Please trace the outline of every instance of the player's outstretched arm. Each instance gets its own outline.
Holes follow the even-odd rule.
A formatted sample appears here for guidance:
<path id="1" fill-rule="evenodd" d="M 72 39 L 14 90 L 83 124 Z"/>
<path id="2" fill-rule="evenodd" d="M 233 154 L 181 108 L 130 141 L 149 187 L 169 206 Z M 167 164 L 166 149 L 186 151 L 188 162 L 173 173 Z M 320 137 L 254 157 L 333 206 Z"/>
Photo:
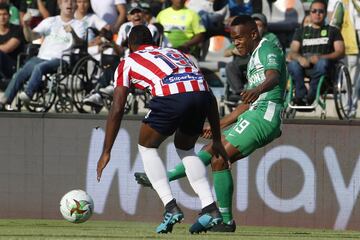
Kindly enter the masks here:
<path id="1" fill-rule="evenodd" d="M 103 150 L 97 165 L 97 180 L 100 181 L 103 169 L 104 169 L 110 160 L 110 155 L 113 144 L 119 131 L 124 111 L 124 107 L 126 102 L 128 92 L 128 88 L 121 86 L 117 86 L 114 91 L 113 103 L 107 118 L 105 134 L 105 138 L 103 146 Z"/>
<path id="2" fill-rule="evenodd" d="M 214 95 L 212 95 L 211 103 L 211 107 L 207 117 L 209 117 L 208 118 L 212 133 L 212 149 L 214 150 L 215 156 L 221 155 L 226 161 L 229 161 L 229 158 L 221 141 L 221 138 L 220 123 L 218 110 L 217 101 Z"/>

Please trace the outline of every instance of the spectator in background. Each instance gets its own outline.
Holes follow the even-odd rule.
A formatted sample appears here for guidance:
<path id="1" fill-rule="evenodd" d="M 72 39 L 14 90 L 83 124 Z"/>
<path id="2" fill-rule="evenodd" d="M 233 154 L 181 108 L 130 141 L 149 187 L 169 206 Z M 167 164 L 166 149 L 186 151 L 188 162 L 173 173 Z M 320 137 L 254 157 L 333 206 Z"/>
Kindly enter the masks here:
<path id="1" fill-rule="evenodd" d="M 171 7 L 165 9 L 160 12 L 157 17 L 157 22 L 161 24 L 164 28 L 164 34 L 168 39 L 171 46 L 170 47 L 176 48 L 186 53 L 188 53 L 198 58 L 200 51 L 199 45 L 203 42 L 204 38 L 205 29 L 201 22 L 200 17 L 196 12 L 185 7 L 185 0 L 172 0 L 172 4 Z"/>
<path id="2" fill-rule="evenodd" d="M 89 46 L 93 46 L 98 45 L 101 43 L 100 35 L 96 40 L 94 30 L 88 30 L 88 28 L 92 28 L 100 32 L 103 32 L 107 30 L 110 30 L 110 25 L 105 22 L 105 21 L 95 14 L 94 14 L 90 4 L 90 0 L 76 0 L 76 6 L 77 6 L 76 10 L 74 14 L 74 18 L 82 22 L 83 22 L 84 26 L 88 33 L 88 39 Z"/>
<path id="3" fill-rule="evenodd" d="M 255 13 L 250 16 L 255 20 L 260 36 L 266 39 L 274 44 L 282 50 L 283 50 L 283 48 L 278 38 L 275 34 L 268 31 L 268 24 L 267 19 L 265 15 L 261 13 Z"/>
<path id="4" fill-rule="evenodd" d="M 352 81 L 353 87 L 353 95 L 352 104 L 348 105 L 349 117 L 355 117 L 358 105 L 358 101 L 360 93 L 360 66 L 359 68 L 360 61 L 359 48 L 359 44 L 358 40 L 360 36 L 360 5 L 357 1 L 345 0 L 329 0 L 327 9 L 328 13 L 328 19 L 330 19 L 330 25 L 334 26 L 339 28 L 344 39 L 345 47 L 345 62 L 349 70 Z"/>
<path id="5" fill-rule="evenodd" d="M 149 6 L 149 10 L 152 16 L 156 17 L 160 11 L 172 5 L 170 0 L 140 0 L 138 1 L 143 8 L 144 9 L 146 9 L 147 8 L 143 6 L 145 5 L 147 5 Z"/>
<path id="6" fill-rule="evenodd" d="M 292 78 L 295 85 L 295 94 L 294 103 L 298 105 L 307 105 L 312 104 L 316 97 L 317 86 L 321 76 L 328 73 L 333 63 L 344 56 L 345 51 L 344 42 L 340 32 L 337 28 L 325 24 L 326 11 L 327 7 L 325 0 L 314 0 L 310 6 L 310 11 L 311 25 L 296 30 L 292 41 L 290 47 L 288 70 Z M 308 91 L 304 82 L 305 72 L 306 70 L 306 75 L 310 77 L 310 87 Z"/>
<path id="7" fill-rule="evenodd" d="M 15 71 L 16 67 L 16 61 L 18 53 L 21 51 L 21 45 L 23 37 L 22 36 L 22 32 L 20 27 L 12 24 L 9 22 L 10 16 L 10 9 L 9 11 L 10 6 L 5 3 L 0 3 L 0 73 L 1 87 L 3 90 L 7 83 L 8 82 L 3 80 L 11 78 L 11 77 Z"/>
<path id="8" fill-rule="evenodd" d="M 126 57 L 129 55 L 130 51 L 128 48 L 128 39 L 131 29 L 135 26 L 142 25 L 146 25 L 150 31 L 153 37 L 154 43 L 158 43 L 159 34 L 157 28 L 151 24 L 147 24 L 146 20 L 143 13 L 144 10 L 141 8 L 140 4 L 134 3 L 129 6 L 128 12 L 128 18 L 129 22 L 125 23 L 121 26 L 119 31 L 117 40 L 114 46 L 115 52 L 119 55 Z M 114 79 L 112 77 L 115 70 L 117 65 L 113 64 L 111 69 L 110 74 L 106 72 L 100 79 L 97 85 L 92 93 L 88 96 L 83 99 L 83 103 L 89 105 L 96 107 L 100 107 L 103 106 L 104 102 L 102 99 L 102 94 L 108 95 L 112 96 L 114 89 L 112 83 L 110 86 L 110 82 Z M 110 75 L 111 77 L 107 77 Z"/>
<path id="9" fill-rule="evenodd" d="M 150 4 L 146 2 L 139 2 L 139 4 L 143 11 L 143 13 L 145 20 L 148 24 L 153 23 L 157 22 L 156 21 L 156 18 L 152 15 L 151 8 Z"/>
<path id="10" fill-rule="evenodd" d="M 20 6 L 20 19 L 21 25 L 25 26 L 24 25 L 24 21 L 23 19 L 25 14 L 27 13 L 31 15 L 31 21 L 29 24 L 30 28 L 34 28 L 35 27 L 44 19 L 49 17 L 50 16 L 55 16 L 57 13 L 57 0 L 46 0 L 48 1 L 40 0 L 22 0 Z"/>
<path id="11" fill-rule="evenodd" d="M 146 25 L 150 31 L 153 37 L 155 43 L 156 42 L 157 42 L 159 38 L 159 34 L 157 28 L 152 24 L 148 24 L 145 17 L 144 10 L 145 9 L 142 9 L 140 4 L 134 3 L 129 7 L 129 8 L 127 17 L 129 22 L 124 23 L 120 28 L 118 34 L 117 40 L 116 41 L 116 45 L 120 47 L 116 49 L 119 55 L 123 55 L 125 50 L 126 50 L 125 54 L 125 58 L 129 53 L 128 46 L 128 37 L 131 30 L 133 26 L 142 25 Z"/>
<path id="12" fill-rule="evenodd" d="M 9 2 L 9 0 L 0 0 L 0 4 L 3 3 L 5 3 L 9 5 L 9 8 L 10 18 L 9 22 L 14 25 L 20 25 L 20 17 L 18 8 L 12 3 Z"/>
<path id="13" fill-rule="evenodd" d="M 228 14 L 228 9 L 227 5 L 217 11 L 214 11 L 213 0 L 190 0 L 185 4 L 189 9 L 193 10 L 198 13 L 204 26 L 206 30 L 205 33 L 204 42 L 201 47 L 202 47 L 200 57 L 200 61 L 204 61 L 208 52 L 211 37 L 220 35 L 225 36 L 230 40 L 230 35 L 228 31 L 225 31 L 225 27 L 224 22 L 225 18 Z"/>
<path id="14" fill-rule="evenodd" d="M 51 17 L 45 19 L 32 31 L 29 25 L 32 17 L 29 13 L 24 16 L 24 27 L 23 29 L 26 40 L 31 41 L 37 38 L 44 37 L 44 40 L 40 47 L 38 55 L 28 60 L 23 67 L 18 70 L 13 76 L 4 94 L 0 99 L 0 109 L 4 110 L 6 104 L 11 104 L 17 93 L 28 79 L 29 80 L 24 92 L 20 93 L 19 98 L 26 103 L 30 100 L 35 92 L 40 88 L 42 80 L 42 76 L 47 73 L 55 72 L 60 65 L 60 60 L 64 51 L 69 51 L 74 45 L 82 42 L 80 39 L 84 37 L 85 31 L 83 23 L 77 20 L 73 19 L 76 5 L 75 0 L 59 0 L 60 14 L 59 16 Z"/>
<path id="15" fill-rule="evenodd" d="M 226 28 L 229 28 L 230 25 L 232 20 L 237 16 L 242 15 L 250 15 L 254 13 L 261 13 L 262 11 L 262 0 L 214 0 L 214 10 L 216 11 L 223 8 L 226 4 L 227 5 L 229 9 L 230 15 L 225 21 Z"/>
<path id="16" fill-rule="evenodd" d="M 97 15 L 104 20 L 110 25 L 112 29 L 111 29 L 114 33 L 118 32 L 118 31 L 120 27 L 126 20 L 126 0 L 91 0 L 91 4 L 92 8 L 96 14 Z"/>

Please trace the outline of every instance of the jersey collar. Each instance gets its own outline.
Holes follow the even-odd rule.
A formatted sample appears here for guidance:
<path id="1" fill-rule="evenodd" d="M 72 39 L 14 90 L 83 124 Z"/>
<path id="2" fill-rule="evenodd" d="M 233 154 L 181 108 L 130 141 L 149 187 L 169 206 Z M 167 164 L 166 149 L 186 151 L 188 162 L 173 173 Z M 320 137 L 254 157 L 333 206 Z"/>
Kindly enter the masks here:
<path id="1" fill-rule="evenodd" d="M 153 45 L 147 44 L 143 44 L 145 45 L 140 45 L 137 50 L 137 51 L 142 50 L 149 48 L 159 48 Z"/>

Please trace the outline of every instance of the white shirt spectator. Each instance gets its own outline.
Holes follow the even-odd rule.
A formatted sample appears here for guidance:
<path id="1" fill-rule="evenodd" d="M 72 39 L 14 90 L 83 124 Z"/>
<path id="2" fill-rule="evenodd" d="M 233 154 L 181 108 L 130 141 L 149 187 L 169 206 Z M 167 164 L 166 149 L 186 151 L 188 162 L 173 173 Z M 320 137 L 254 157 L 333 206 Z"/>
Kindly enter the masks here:
<path id="1" fill-rule="evenodd" d="M 43 42 L 39 50 L 38 57 L 45 60 L 60 59 L 63 53 L 71 49 L 74 43 L 74 38 L 73 40 L 72 34 L 65 31 L 64 26 L 68 25 L 70 24 L 79 38 L 84 38 L 85 32 L 84 24 L 80 21 L 74 19 L 68 22 L 63 22 L 59 16 L 45 18 L 33 31 L 36 32 L 45 37 Z"/>
<path id="2" fill-rule="evenodd" d="M 123 24 L 122 24 L 119 30 L 117 39 L 116 40 L 116 44 L 120 46 L 128 37 L 133 26 L 133 23 L 131 22 L 127 22 Z M 157 28 L 152 24 L 148 24 L 147 26 L 151 33 L 155 42 L 156 41 L 159 39 L 159 34 Z M 126 49 L 125 54 L 123 55 L 128 56 L 129 54 L 129 49 Z"/>
<path id="3" fill-rule="evenodd" d="M 110 25 L 113 25 L 116 21 L 118 14 L 116 7 L 116 5 L 121 4 L 126 4 L 126 0 L 91 0 L 91 4 L 92 8 L 96 14 L 98 16 L 104 20 Z"/>
<path id="4" fill-rule="evenodd" d="M 92 13 L 88 14 L 83 18 L 80 20 L 78 21 L 82 21 L 84 25 L 85 30 L 87 30 L 89 27 L 94 28 L 100 31 L 103 28 L 108 24 L 102 19 L 95 14 L 90 14 Z M 89 31 L 88 41 L 93 39 L 95 36 L 94 32 L 90 30 Z"/>

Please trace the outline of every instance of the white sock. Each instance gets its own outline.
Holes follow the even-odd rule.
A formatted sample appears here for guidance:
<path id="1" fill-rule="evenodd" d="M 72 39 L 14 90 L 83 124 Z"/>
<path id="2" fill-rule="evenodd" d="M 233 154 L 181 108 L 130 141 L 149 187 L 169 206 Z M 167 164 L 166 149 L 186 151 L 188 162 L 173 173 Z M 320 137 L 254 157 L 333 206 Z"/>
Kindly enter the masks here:
<path id="1" fill-rule="evenodd" d="M 153 187 L 159 196 L 165 206 L 168 203 L 174 198 L 171 191 L 168 179 L 165 168 L 161 159 L 160 158 L 156 148 L 148 148 L 138 145 L 138 147 L 143 163 L 145 172 L 151 183 Z"/>
<path id="2" fill-rule="evenodd" d="M 186 174 L 191 186 L 198 195 L 200 199 L 202 207 L 203 208 L 209 205 L 214 202 L 214 199 L 211 190 L 210 185 L 206 177 L 206 167 L 196 154 L 193 148 L 186 151 L 187 150 L 176 149 L 176 150 L 184 165 Z"/>

